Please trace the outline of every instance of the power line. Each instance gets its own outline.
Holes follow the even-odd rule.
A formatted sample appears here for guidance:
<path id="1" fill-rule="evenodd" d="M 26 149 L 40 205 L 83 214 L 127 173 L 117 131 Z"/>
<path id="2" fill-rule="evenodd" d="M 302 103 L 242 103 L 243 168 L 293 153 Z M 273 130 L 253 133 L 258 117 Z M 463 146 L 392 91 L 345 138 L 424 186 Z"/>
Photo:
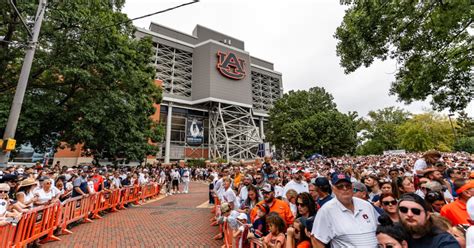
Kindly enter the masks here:
<path id="1" fill-rule="evenodd" d="M 194 0 L 191 2 L 189 2 L 172 7 L 159 11 L 148 14 L 134 18 L 130 19 L 126 21 L 114 23 L 115 24 L 108 25 L 94 29 L 94 30 L 98 30 L 107 28 L 119 25 L 124 24 L 137 20 L 141 19 L 155 15 L 167 12 L 172 10 L 199 2 L 199 0 Z"/>

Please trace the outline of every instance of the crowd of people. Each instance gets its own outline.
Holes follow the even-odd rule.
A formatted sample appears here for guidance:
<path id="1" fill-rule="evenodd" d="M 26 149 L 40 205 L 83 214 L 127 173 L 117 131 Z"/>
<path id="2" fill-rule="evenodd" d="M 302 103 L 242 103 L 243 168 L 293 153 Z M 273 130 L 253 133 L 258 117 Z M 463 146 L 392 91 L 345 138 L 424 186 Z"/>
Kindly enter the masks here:
<path id="1" fill-rule="evenodd" d="M 129 186 L 144 185 L 151 183 L 159 183 L 166 194 L 189 193 L 189 183 L 192 178 L 196 179 L 196 171 L 205 169 L 192 169 L 179 166 L 175 164 L 171 166 L 162 166 L 156 163 L 152 165 L 130 167 L 106 166 L 95 166 L 91 164 L 71 167 L 63 166 L 58 162 L 52 166 L 44 166 L 40 163 L 30 167 L 20 166 L 9 166 L 0 170 L 0 226 L 11 224 L 16 224 L 24 213 L 34 208 L 58 202 L 63 202 L 73 197 L 82 196 L 86 197 L 91 194 L 103 191 L 109 191 Z"/>
<path id="2" fill-rule="evenodd" d="M 100 166 L 89 165 L 72 167 L 62 166 L 59 162 L 51 166 L 36 165 L 32 167 L 10 166 L 0 171 L 0 226 L 17 222 L 23 213 L 36 207 L 66 200 L 73 197 L 135 185 L 144 185 L 151 182 L 159 183 L 165 195 L 189 193 L 189 182 L 193 180 L 209 181 L 209 203 L 214 204 L 215 196 L 220 201 L 220 215 L 214 221 L 213 226 L 227 221 L 240 247 L 249 247 L 249 240 L 260 239 L 265 247 L 303 248 L 308 247 L 474 247 L 473 230 L 470 226 L 474 219 L 474 179 L 474 156 L 463 153 L 450 153 L 442 154 L 436 151 L 430 151 L 423 154 L 412 154 L 354 157 L 320 158 L 313 161 L 289 162 L 267 159 L 261 164 L 236 163 L 212 165 L 205 168 L 190 168 L 177 164 L 164 166 L 159 164 L 132 167 Z M 223 239 L 223 233 L 217 233 L 215 239 Z"/>
<path id="3" fill-rule="evenodd" d="M 355 157 L 322 158 L 314 161 L 296 162 L 279 162 L 266 158 L 262 165 L 229 164 L 210 171 L 210 204 L 214 203 L 214 196 L 218 197 L 220 204 L 220 215 L 212 220 L 214 225 L 225 222 L 232 228 L 234 238 L 238 239 L 238 247 L 249 247 L 249 239 L 260 239 L 265 247 L 303 248 L 308 247 L 474 247 L 474 229 L 470 226 L 474 219 L 474 182 L 474 156 L 463 153 L 450 153 L 442 154 L 436 151 L 430 151 L 423 154 L 409 154 Z M 219 233 L 213 238 L 218 239 L 223 238 L 223 233 Z"/>

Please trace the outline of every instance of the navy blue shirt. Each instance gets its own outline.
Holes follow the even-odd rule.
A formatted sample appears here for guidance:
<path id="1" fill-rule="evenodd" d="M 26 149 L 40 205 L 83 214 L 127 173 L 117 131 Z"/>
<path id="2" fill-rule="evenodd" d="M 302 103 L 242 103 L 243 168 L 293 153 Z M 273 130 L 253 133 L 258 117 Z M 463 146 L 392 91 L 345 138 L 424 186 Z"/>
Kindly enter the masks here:
<path id="1" fill-rule="evenodd" d="M 324 204 L 334 198 L 330 195 L 328 195 L 328 196 L 322 199 L 320 198 L 318 198 L 316 203 L 317 203 L 319 207 L 322 207 Z"/>
<path id="2" fill-rule="evenodd" d="M 456 239 L 450 234 L 446 232 L 441 231 L 440 229 L 434 228 L 430 231 L 432 232 L 419 239 L 417 239 L 409 238 L 408 242 L 408 246 L 410 247 L 423 248 L 460 248 L 460 246 Z"/>

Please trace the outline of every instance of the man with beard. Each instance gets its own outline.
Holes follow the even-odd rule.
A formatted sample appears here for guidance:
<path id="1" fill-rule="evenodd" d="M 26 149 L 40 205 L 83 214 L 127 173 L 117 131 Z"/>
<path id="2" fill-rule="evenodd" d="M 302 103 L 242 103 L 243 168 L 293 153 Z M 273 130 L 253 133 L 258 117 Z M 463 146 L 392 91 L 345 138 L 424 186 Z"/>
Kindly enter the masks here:
<path id="1" fill-rule="evenodd" d="M 353 187 L 350 176 L 340 173 L 333 173 L 331 180 L 333 187 L 333 191 L 336 197 L 323 205 L 319 210 L 313 223 L 313 227 L 311 233 L 311 238 L 313 247 L 322 248 L 330 244 L 331 247 L 377 247 L 376 231 L 378 214 L 369 202 L 353 197 Z"/>
<path id="2" fill-rule="evenodd" d="M 264 200 L 260 202 L 251 210 L 250 215 L 252 224 L 256 218 L 257 214 L 258 205 L 266 204 L 269 208 L 269 212 L 275 212 L 284 220 L 287 227 L 293 224 L 294 220 L 294 217 L 292 213 L 288 204 L 282 200 L 275 198 L 274 187 L 269 184 L 265 184 L 261 189 L 263 196 Z"/>
<path id="3" fill-rule="evenodd" d="M 433 225 L 431 216 L 428 212 L 429 207 L 423 199 L 418 195 L 414 193 L 409 193 L 402 195 L 398 205 L 398 212 L 400 221 L 405 230 L 409 234 L 408 245 L 410 247 L 425 248 L 445 247 L 452 248 L 456 248 L 460 247 L 456 239 L 450 234 L 441 230 Z"/>
<path id="4" fill-rule="evenodd" d="M 298 194 L 301 193 L 305 192 L 309 193 L 309 189 L 308 184 L 306 181 L 303 181 L 304 171 L 303 172 L 302 168 L 299 168 L 297 172 L 293 175 L 293 179 L 286 184 L 284 188 L 283 196 L 285 197 L 287 192 L 291 189 L 295 190 Z"/>
<path id="5" fill-rule="evenodd" d="M 252 177 L 249 175 L 247 175 L 243 180 L 243 181 L 240 185 L 239 194 L 239 198 L 241 202 L 243 202 L 247 199 L 248 195 L 248 186 L 251 185 L 252 181 Z"/>

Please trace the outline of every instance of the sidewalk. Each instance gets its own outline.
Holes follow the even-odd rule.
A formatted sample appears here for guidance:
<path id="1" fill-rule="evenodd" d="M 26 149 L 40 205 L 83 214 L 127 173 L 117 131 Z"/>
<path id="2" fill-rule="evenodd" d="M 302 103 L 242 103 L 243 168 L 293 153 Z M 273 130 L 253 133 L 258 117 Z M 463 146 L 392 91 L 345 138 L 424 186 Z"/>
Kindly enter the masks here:
<path id="1" fill-rule="evenodd" d="M 96 220 L 92 223 L 85 223 L 72 228 L 73 234 L 59 236 L 61 241 L 48 243 L 41 247 L 88 247 L 166 247 L 218 247 L 222 246 L 222 241 L 213 241 L 213 236 L 218 233 L 218 228 L 209 226 L 212 215 L 209 208 L 196 208 L 208 200 L 208 186 L 202 183 L 191 182 L 189 194 L 178 194 L 140 206 L 130 207 L 129 209 L 107 214 L 103 219 Z"/>

